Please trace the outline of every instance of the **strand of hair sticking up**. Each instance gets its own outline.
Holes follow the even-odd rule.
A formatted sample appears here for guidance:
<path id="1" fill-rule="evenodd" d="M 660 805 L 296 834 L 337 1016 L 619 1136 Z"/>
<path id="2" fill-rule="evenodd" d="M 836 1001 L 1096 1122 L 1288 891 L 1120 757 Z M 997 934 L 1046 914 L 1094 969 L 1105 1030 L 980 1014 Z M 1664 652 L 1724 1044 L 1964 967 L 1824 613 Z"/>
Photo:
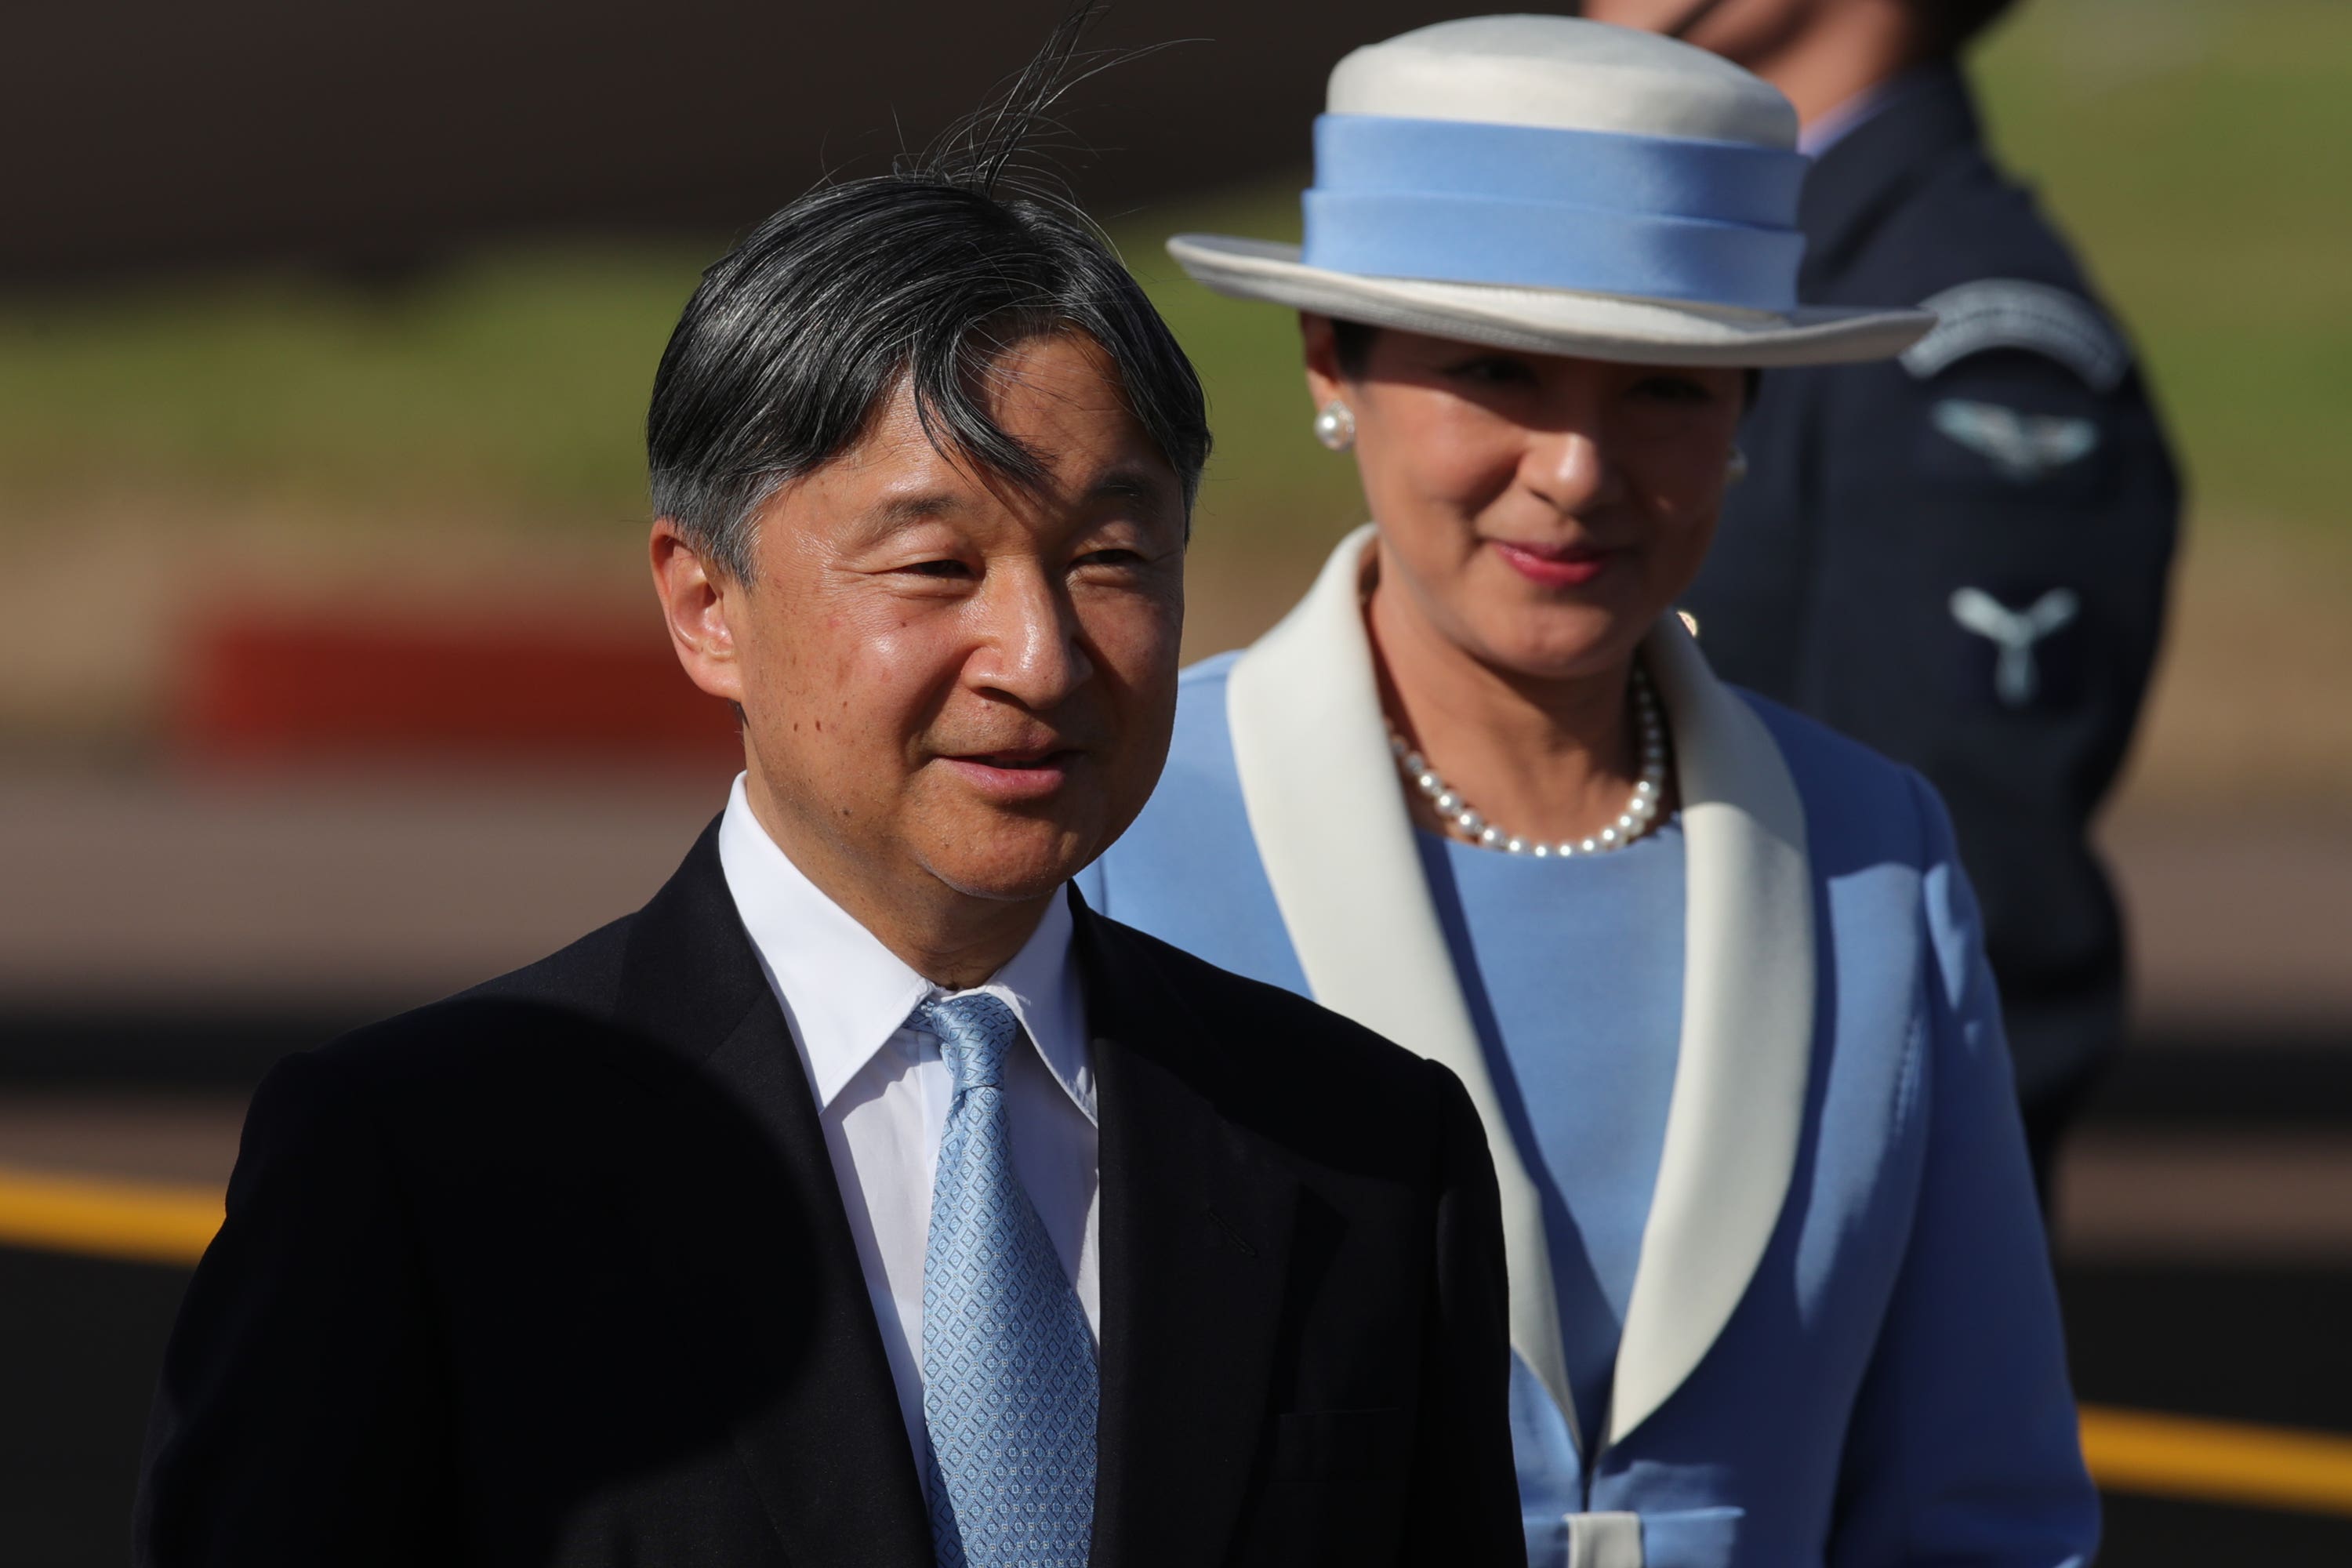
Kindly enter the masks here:
<path id="1" fill-rule="evenodd" d="M 994 197 L 1016 195 L 1047 203 L 1098 234 L 1099 228 L 1081 209 L 1063 171 L 1049 161 L 1056 154 L 1076 159 L 1090 155 L 1094 148 L 1056 113 L 1071 92 L 1108 69 L 1160 51 L 1179 39 L 1130 48 L 1081 48 L 1085 36 L 1108 8 L 1107 0 L 1078 0 L 1063 14 L 1034 54 L 978 109 L 954 121 L 919 153 L 901 153 L 892 167 L 902 177 L 933 180 Z"/>

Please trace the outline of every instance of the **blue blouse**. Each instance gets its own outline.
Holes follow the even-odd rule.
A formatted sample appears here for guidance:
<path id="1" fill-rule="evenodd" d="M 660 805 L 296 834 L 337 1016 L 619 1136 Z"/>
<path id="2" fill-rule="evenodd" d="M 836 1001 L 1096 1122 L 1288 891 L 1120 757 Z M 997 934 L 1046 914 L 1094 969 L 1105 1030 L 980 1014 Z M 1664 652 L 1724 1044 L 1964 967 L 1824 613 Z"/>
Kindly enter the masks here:
<path id="1" fill-rule="evenodd" d="M 1681 1032 L 1685 863 L 1680 823 L 1670 822 L 1614 854 L 1564 859 L 1515 857 L 1423 833 L 1417 836 L 1424 869 L 1502 1107 L 1543 1206 L 1572 1395 L 1584 1431 L 1600 1431 L 1661 1156 Z"/>

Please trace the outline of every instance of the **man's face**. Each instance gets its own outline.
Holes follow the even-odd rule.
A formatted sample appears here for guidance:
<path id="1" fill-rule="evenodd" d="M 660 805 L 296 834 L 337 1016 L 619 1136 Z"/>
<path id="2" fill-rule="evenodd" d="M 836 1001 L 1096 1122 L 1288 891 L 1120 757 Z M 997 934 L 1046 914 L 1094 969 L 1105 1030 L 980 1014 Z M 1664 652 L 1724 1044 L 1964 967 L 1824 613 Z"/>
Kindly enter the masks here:
<path id="1" fill-rule="evenodd" d="M 1181 481 L 1125 405 L 1108 360 L 1089 338 L 1064 333 L 1019 343 L 997 361 L 987 384 L 993 416 L 1045 465 L 1045 484 L 1028 492 L 933 447 L 903 385 L 854 448 L 775 495 L 759 518 L 753 581 L 719 588 L 743 710 L 753 806 L 806 870 L 887 900 L 901 889 L 929 900 L 944 887 L 985 900 L 1042 898 L 1103 851 L 1141 810 L 1163 765 L 1174 710 L 1186 521 Z"/>

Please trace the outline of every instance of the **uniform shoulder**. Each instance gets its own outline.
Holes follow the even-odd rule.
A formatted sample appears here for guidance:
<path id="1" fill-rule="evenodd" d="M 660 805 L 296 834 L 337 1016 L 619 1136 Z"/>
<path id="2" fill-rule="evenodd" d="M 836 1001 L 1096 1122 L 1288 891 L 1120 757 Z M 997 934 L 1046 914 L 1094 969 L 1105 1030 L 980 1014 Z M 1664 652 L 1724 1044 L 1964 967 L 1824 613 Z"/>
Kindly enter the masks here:
<path id="1" fill-rule="evenodd" d="M 2070 245 L 2028 190 L 2008 179 L 1981 147 L 1968 147 L 1943 160 L 1885 214 L 1839 282 L 1840 295 L 1916 304 L 1937 312 L 1937 328 L 1901 357 L 1905 368 L 1923 382 L 1984 353 L 2023 354 L 2052 362 L 2096 394 L 2108 394 L 2128 379 L 2134 356 L 2126 336 Z"/>
<path id="2" fill-rule="evenodd" d="M 2083 269 L 2071 246 L 2028 187 L 2009 176 L 1980 143 L 1954 149 L 1925 169 L 1903 197 L 1887 207 L 1866 248 L 1873 253 L 1898 253 L 1912 268 L 1939 269 L 1951 283 L 1980 276 L 2019 276 L 2080 289 L 2084 287 Z"/>
<path id="3" fill-rule="evenodd" d="M 1938 230 L 1948 241 L 1963 242 L 1969 254 L 2004 259 L 2017 265 L 2045 267 L 2063 279 L 2079 276 L 2079 262 L 2059 223 L 2044 211 L 2033 189 L 2004 170 L 1986 150 L 1979 148 L 1943 164 L 1923 185 L 1919 197 L 1900 208 L 1899 220 Z"/>

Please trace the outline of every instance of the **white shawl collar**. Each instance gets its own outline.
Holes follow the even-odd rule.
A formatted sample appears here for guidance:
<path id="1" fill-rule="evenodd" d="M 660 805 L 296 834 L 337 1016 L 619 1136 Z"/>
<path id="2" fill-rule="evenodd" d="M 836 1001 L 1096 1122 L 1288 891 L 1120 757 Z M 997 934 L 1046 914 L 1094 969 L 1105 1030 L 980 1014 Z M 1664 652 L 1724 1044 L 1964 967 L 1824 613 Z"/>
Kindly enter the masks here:
<path id="1" fill-rule="evenodd" d="M 1717 680 L 1677 617 L 1664 616 L 1643 649 L 1674 734 L 1688 868 L 1683 1033 L 1660 1168 L 1615 1368 L 1605 1447 L 1618 1442 L 1655 1411 L 1699 1363 L 1743 1295 L 1783 1206 L 1802 1125 L 1816 985 L 1812 900 L 1801 803 L 1776 742 L 1752 710 Z M 1555 1399 L 1590 1457 L 1570 1397 L 1539 1199 L 1503 1117 L 1422 869 L 1390 751 L 1360 605 L 1362 564 L 1375 531 L 1368 524 L 1341 542 L 1305 599 L 1236 662 L 1228 680 L 1228 720 L 1244 805 L 1268 882 L 1316 1000 L 1448 1067 L 1465 1084 L 1486 1125 L 1502 1194 L 1513 1348 Z"/>

